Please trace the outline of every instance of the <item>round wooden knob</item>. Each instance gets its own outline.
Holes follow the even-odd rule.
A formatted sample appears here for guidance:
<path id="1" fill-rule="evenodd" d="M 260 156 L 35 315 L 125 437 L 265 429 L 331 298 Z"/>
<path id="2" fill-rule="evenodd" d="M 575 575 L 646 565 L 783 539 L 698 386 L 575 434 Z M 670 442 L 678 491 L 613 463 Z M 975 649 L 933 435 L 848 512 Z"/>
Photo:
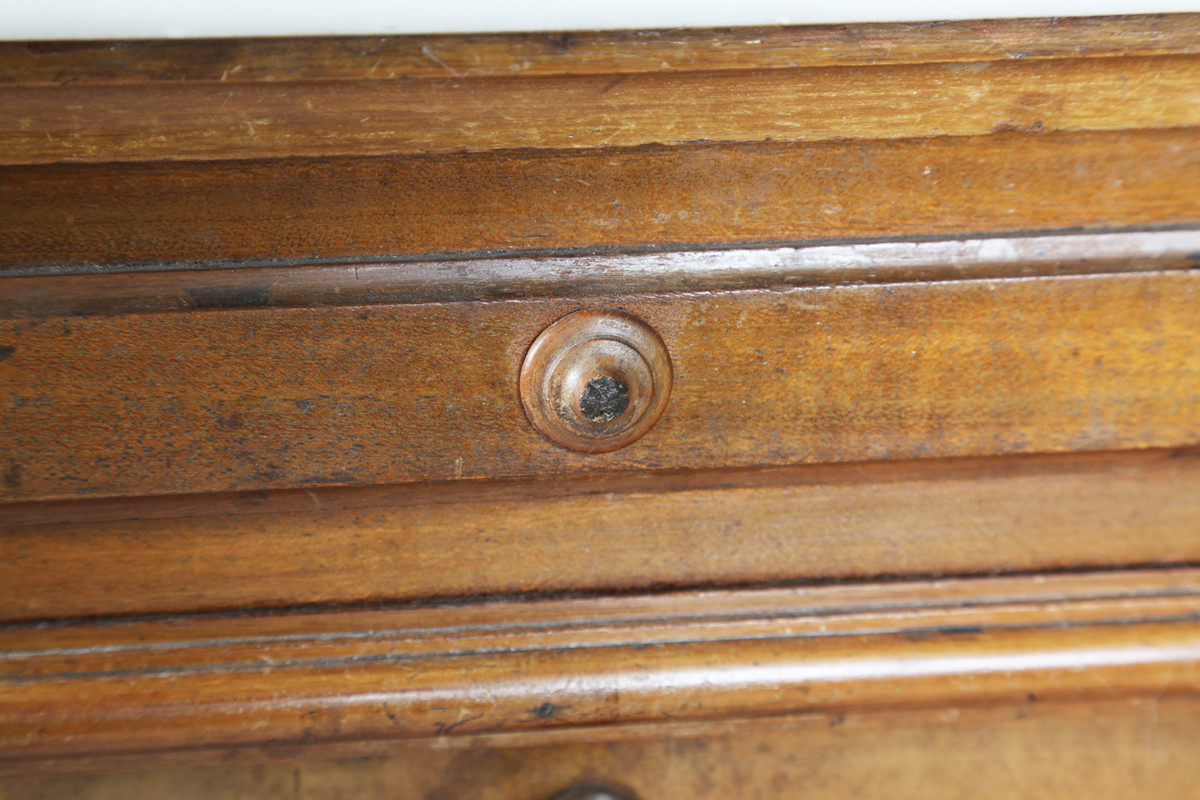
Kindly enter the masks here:
<path id="1" fill-rule="evenodd" d="M 556 445 L 586 453 L 608 452 L 626 446 L 647 433 L 665 409 L 671 389 L 672 370 L 667 348 L 654 330 L 636 316 L 617 310 L 589 309 L 571 314 L 553 323 L 536 338 L 525 357 L 520 374 L 520 395 L 526 414 L 535 428 Z"/>

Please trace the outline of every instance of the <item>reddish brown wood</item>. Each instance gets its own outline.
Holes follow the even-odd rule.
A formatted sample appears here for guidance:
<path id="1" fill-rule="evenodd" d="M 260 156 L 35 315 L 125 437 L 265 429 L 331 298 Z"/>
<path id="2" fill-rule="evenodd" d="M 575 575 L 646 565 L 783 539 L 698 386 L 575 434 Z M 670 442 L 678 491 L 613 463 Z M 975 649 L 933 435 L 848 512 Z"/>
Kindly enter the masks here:
<path id="1" fill-rule="evenodd" d="M 519 392 L 523 409 L 534 428 L 554 444 L 583 453 L 610 452 L 632 444 L 653 426 L 668 404 L 673 380 L 670 356 L 659 335 L 641 319 L 614 309 L 585 309 L 558 319 L 536 337 L 526 354 L 520 367 Z"/>
<path id="2" fill-rule="evenodd" d="M 549 797 L 575 781 L 623 780 L 644 798 L 761 795 L 899 795 L 1098 796 L 1097 787 L 1154 797 L 1194 795 L 1198 628 L 1200 380 L 1194 230 L 1200 226 L 1197 15 L 1111 20 L 851 26 L 805 30 L 190 43 L 0 45 L 0 271 L 0 315 L 0 502 L 0 565 L 0 772 L 139 767 L 170 762 L 426 753 L 389 795 Z M 518 367 L 534 337 L 554 320 L 585 306 L 618 307 L 648 320 L 669 347 L 677 382 L 666 414 L 644 438 L 608 456 L 558 451 L 526 425 L 517 390 Z M 485 761 L 479 748 L 542 743 L 567 749 Z M 984 766 L 947 771 L 948 742 L 963 744 Z M 984 235 L 986 243 L 929 243 L 907 254 L 905 242 Z M 1055 233 L 1063 251 L 1005 237 Z M 819 243 L 822 250 L 746 253 L 745 248 Z M 714 750 L 691 751 L 677 738 L 699 736 Z"/>
<path id="3" fill-rule="evenodd" d="M 312 266 L 89 273 L 70 272 L 6 278 L 0 298 L 0 317 L 84 315 L 248 307 L 311 307 L 552 296 L 587 297 L 610 294 L 615 284 L 625 292 L 713 290 L 1090 274 L 1117 272 L 1185 270 L 1194 268 L 1200 247 L 1200 229 L 1096 234 L 816 246 L 812 247 L 529 258 L 507 258 Z"/>
<path id="4" fill-rule="evenodd" d="M 567 481 L 469 482 L 447 485 L 299 492 L 219 498 L 148 501 L 150 520 L 22 525 L 78 515 L 83 519 L 139 517 L 146 501 L 69 504 L 18 507 L 0 541 L 0 585 L 6 586 L 0 618 L 11 620 L 98 615 L 161 613 L 326 603 L 342 604 L 512 593 L 590 592 L 914 575 L 1014 572 L 1200 562 L 1195 526 L 1200 514 L 1200 462 L 1193 452 L 1154 452 L 803 468 L 764 471 L 584 476 Z"/>
<path id="5" fill-rule="evenodd" d="M 1162 481 L 1161 470 L 1187 469 L 1198 454 L 1197 447 L 1166 450 L 1010 456 L 1003 458 L 971 458 L 737 469 L 594 473 L 514 479 L 428 482 L 357 487 L 315 487 L 311 489 L 154 496 L 67 501 L 11 503 L 0 504 L 0 526 L 7 528 L 18 526 L 246 514 L 259 514 L 492 502 L 513 497 L 528 501 L 624 494 L 856 484 L 884 484 L 919 481 L 1006 479 L 1043 476 L 1049 479 L 1069 474 L 1082 477 L 1119 471 L 1130 474 L 1154 471 Z"/>
<path id="6" fill-rule="evenodd" d="M 799 587 L 622 594 L 584 598 L 505 599 L 488 601 L 325 609 L 291 609 L 283 613 L 219 613 L 5 624 L 0 635 L 7 678 L 48 678 L 78 671 L 83 662 L 107 672 L 202 667 L 215 646 L 230 663 L 256 652 L 276 663 L 324 659 L 445 657 L 484 652 L 724 641 L 740 638 L 812 637 L 984 627 L 1011 627 L 1029 624 L 1033 613 L 1037 625 L 1112 623 L 1138 616 L 1166 619 L 1188 614 L 1200 594 L 1195 568 L 1181 568 L 994 577 L 822 584 Z"/>
<path id="7" fill-rule="evenodd" d="M 1196 693 L 1200 687 L 1188 665 L 1200 657 L 1195 617 L 1199 608 L 1195 575 L 1176 573 L 1176 590 L 1165 593 L 1160 575 L 1145 581 L 1098 578 L 1005 587 L 1017 596 L 1058 595 L 1058 603 L 1007 601 L 984 580 L 946 592 L 928 584 L 915 592 L 878 587 L 875 610 L 835 612 L 836 599 L 821 617 L 804 618 L 813 600 L 773 595 L 774 613 L 747 614 L 749 602 L 735 594 L 695 615 L 690 597 L 650 600 L 644 609 L 665 615 L 644 621 L 615 618 L 596 628 L 595 601 L 583 601 L 583 618 L 567 602 L 542 617 L 544 627 L 455 625 L 426 629 L 433 637 L 413 648 L 407 631 L 344 628 L 339 635 L 270 636 L 275 618 L 242 620 L 239 634 L 181 641 L 178 620 L 170 642 L 157 641 L 152 630 L 162 623 L 132 623 L 127 645 L 10 650 L 4 659 L 6 691 L 0 699 L 0 742 L 10 771 L 14 760 L 141 753 L 150 760 L 180 749 L 249 746 L 276 748 L 390 739 L 426 739 L 618 724 L 705 721 L 811 711 L 847 711 L 1037 700 L 1100 700 Z M 962 603 L 909 611 L 886 607 L 903 597 L 963 594 Z M 100 640 L 112 641 L 114 630 L 100 630 Z M 985 610 L 977 607 L 980 599 L 999 603 Z"/>
<path id="8" fill-rule="evenodd" d="M 7 320 L 0 327 L 9 356 L 0 362 L 0 376 L 14 390 L 1 400 L 0 460 L 7 476 L 0 498 L 16 500 L 347 485 L 631 469 L 671 469 L 1190 445 L 1200 440 L 1200 344 L 1192 334 L 1200 275 L 1176 271 L 1065 278 L 616 297 L 589 303 L 565 299 L 313 309 L 259 309 L 177 314 Z M 651 323 L 668 347 L 675 377 L 671 400 L 660 422 L 634 446 L 606 454 L 575 454 L 551 445 L 531 428 L 520 406 L 516 378 L 532 339 L 551 322 L 584 305 L 623 309 Z"/>
<path id="9" fill-rule="evenodd" d="M 983 135 L 998 132 L 1106 131 L 1197 126 L 1200 110 L 1191 92 L 1200 77 L 1200 55 L 1145 58 L 1094 59 L 802 69 L 497 78 L 338 83 L 181 83 L 0 87 L 0 164 L 267 158 L 407 154 L 523 148 L 575 149 L 672 145 L 701 141 L 755 142 Z"/>
<path id="10" fill-rule="evenodd" d="M 894 142 L 838 142 L 807 144 L 706 145 L 565 153 L 531 151 L 400 159 L 327 159 L 257 162 L 20 167 L 0 168 L 0 267 L 9 271 L 205 263 L 214 266 L 467 253 L 476 255 L 630 248 L 683 249 L 866 239 L 924 239 L 1071 229 L 1093 230 L 1199 225 L 1200 128 L 1156 132 L 948 138 Z"/>
<path id="11" fill-rule="evenodd" d="M 188 41 L 60 42 L 0 42 L 0 82 L 22 85 L 213 82 L 233 84 L 260 82 L 343 81 L 496 77 L 520 75 L 621 74 L 644 72 L 770 69 L 819 66 L 1196 54 L 1200 14 L 1142 15 L 1141 16 L 743 28 L 710 30 L 612 31 L 429 36 L 288 38 Z"/>

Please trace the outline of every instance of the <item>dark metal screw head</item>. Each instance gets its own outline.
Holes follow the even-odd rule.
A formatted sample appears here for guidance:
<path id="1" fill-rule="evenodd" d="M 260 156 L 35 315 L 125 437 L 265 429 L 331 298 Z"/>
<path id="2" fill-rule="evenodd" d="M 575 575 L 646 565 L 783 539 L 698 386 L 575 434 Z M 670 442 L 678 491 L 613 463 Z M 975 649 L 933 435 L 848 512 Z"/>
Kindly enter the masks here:
<path id="1" fill-rule="evenodd" d="M 606 375 L 593 378 L 586 384 L 580 400 L 580 409 L 585 416 L 595 422 L 607 422 L 616 418 L 626 411 L 629 405 L 629 387 L 623 380 Z"/>

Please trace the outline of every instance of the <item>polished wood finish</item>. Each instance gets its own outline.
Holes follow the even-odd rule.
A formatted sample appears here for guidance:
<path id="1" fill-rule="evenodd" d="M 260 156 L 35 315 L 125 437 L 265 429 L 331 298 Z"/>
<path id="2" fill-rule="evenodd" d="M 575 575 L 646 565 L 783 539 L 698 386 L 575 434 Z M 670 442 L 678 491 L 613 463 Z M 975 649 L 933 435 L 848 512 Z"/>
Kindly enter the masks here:
<path id="1" fill-rule="evenodd" d="M 628 293 L 697 291 L 996 278 L 1052 276 L 1194 269 L 1200 249 L 1200 229 L 1097 234 L 858 244 L 785 248 L 554 257 L 505 258 L 288 267 L 273 267 L 89 273 L 81 271 L 6 278 L 0 298 L 0 317 L 78 316 L 226 308 L 305 307 L 475 300 L 547 296 L 592 297 L 610 295 L 615 284 Z"/>
<path id="2" fill-rule="evenodd" d="M 83 755 L 142 753 L 148 762 L 181 749 L 205 749 L 216 759 L 233 746 L 287 755 L 295 746 L 459 737 L 597 726 L 716 721 L 730 717 L 1043 700 L 1100 700 L 1193 693 L 1200 689 L 1189 664 L 1200 658 L 1200 583 L 1189 569 L 1170 574 L 1012 580 L 1000 591 L 989 581 L 893 587 L 847 593 L 836 586 L 824 603 L 821 590 L 716 596 L 647 598 L 639 602 L 586 600 L 496 609 L 487 625 L 476 608 L 400 612 L 390 626 L 383 611 L 363 629 L 353 615 L 342 617 L 341 630 L 318 633 L 289 615 L 274 617 L 68 626 L 55 631 L 15 630 L 5 660 L 8 691 L 0 700 L 0 732 L 8 773 L 26 770 L 31 760 Z M 404 617 L 423 620 L 422 630 L 404 630 Z M 279 624 L 304 633 L 278 635 Z M 619 614 L 638 605 L 641 613 L 631 618 Z"/>
<path id="3" fill-rule="evenodd" d="M 583 453 L 610 452 L 629 445 L 643 436 L 661 416 L 669 401 L 673 378 L 670 355 L 660 336 L 646 322 L 622 311 L 607 309 L 584 309 L 556 321 L 536 337 L 522 361 L 519 378 L 519 392 L 524 412 L 538 432 L 557 445 Z"/>
<path id="4" fill-rule="evenodd" d="M 0 498 L 8 501 L 499 477 L 620 469 L 674 469 L 1191 445 L 1200 437 L 1200 344 L 1194 335 L 1200 273 L 1186 272 L 1099 275 L 1075 278 L 956 282 L 613 297 L 597 303 L 564 298 L 314 309 L 252 309 L 183 314 L 5 320 L 0 327 L 8 351 L 0 375 L 14 389 L 0 401 L 5 427 L 0 453 L 6 476 Z M 660 334 L 671 355 L 675 386 L 667 413 L 634 447 L 589 456 L 562 450 L 536 434 L 521 409 L 516 379 L 533 338 L 555 320 L 586 306 L 617 308 L 644 319 Z"/>
<path id="5" fill-rule="evenodd" d="M 1200 516 L 1200 461 L 1192 450 L 1159 452 L 843 465 L 766 470 L 584 475 L 574 479 L 481 482 L 243 494 L 226 496 L 17 505 L 10 508 L 0 548 L 1 619 L 9 620 L 201 611 L 498 595 L 641 590 L 912 575 L 981 574 L 1200 562 L 1195 522 Z"/>
<path id="6" fill-rule="evenodd" d="M 458 255 L 586 254 L 615 249 L 701 249 L 875 239 L 933 239 L 969 236 L 1200 226 L 1200 128 L 1115 133 L 1068 133 L 815 143 L 708 144 L 569 152 L 532 150 L 401 158 L 293 159 L 254 162 L 64 165 L 0 168 L 0 268 L 7 272 L 253 265 Z"/>
<path id="7" fill-rule="evenodd" d="M 313 607 L 251 613 L 232 612 L 165 616 L 150 615 L 12 623 L 3 628 L 8 679 L 49 678 L 76 673 L 81 662 L 116 672 L 144 667 L 202 667 L 214 652 L 233 662 L 260 643 L 279 662 L 388 655 L 403 658 L 609 646 L 731 641 L 742 638 L 812 637 L 939 630 L 961 633 L 973 628 L 1113 623 L 1142 613 L 1160 620 L 1183 618 L 1200 593 L 1195 567 L 1132 570 L 870 582 L 826 582 L 800 586 L 747 589 L 710 589 L 655 593 L 608 593 L 587 597 L 509 598 L 402 604 L 363 604 L 341 608 Z"/>

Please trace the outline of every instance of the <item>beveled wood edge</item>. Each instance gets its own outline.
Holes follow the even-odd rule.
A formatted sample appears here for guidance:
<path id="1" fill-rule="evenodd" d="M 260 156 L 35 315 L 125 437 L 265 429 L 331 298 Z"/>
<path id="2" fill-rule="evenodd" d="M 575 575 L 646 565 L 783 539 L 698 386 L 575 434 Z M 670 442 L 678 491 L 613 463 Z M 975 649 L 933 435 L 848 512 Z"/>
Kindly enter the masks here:
<path id="1" fill-rule="evenodd" d="M 1078 474 L 1144 468 L 1156 464 L 1200 457 L 1200 445 L 1188 447 L 1092 452 L 1078 452 L 776 466 L 622 472 L 596 472 L 516 478 L 431 481 L 372 486 L 311 488 L 0 503 L 0 533 L 26 526 L 100 523 L 113 521 L 300 512 L 492 502 L 516 496 L 528 501 L 575 496 L 800 486 L 804 485 L 881 484 L 919 480 L 954 481 L 1017 476 Z"/>
<path id="2" fill-rule="evenodd" d="M 1191 610 L 1200 597 L 1200 567 L 1169 568 L 818 584 L 784 587 L 697 590 L 566 598 L 466 600 L 335 609 L 291 609 L 119 617 L 91 620 L 45 620 L 0 624 L 0 681 L 78 671 L 75 665 L 59 660 L 73 657 L 165 659 L 158 666 L 207 669 L 203 653 L 245 645 L 311 655 L 312 646 L 347 648 L 343 656 L 361 658 L 360 648 L 378 648 L 399 658 L 467 655 L 488 652 L 772 638 L 819 637 L 971 628 L 992 628 L 1069 623 L 1110 623 L 1124 618 L 1124 604 L 1135 599 L 1145 603 L 1136 613 L 1165 618 Z M 105 671 L 118 672 L 128 668 L 110 665 Z"/>
<path id="3" fill-rule="evenodd" d="M 1153 130 L 1196 127 L 1200 120 L 1189 94 L 1200 73 L 1200 60 L 1194 54 L 1100 59 L 1012 60 L 963 65 L 939 63 L 704 72 L 538 76 L 434 80 L 228 84 L 195 82 L 0 87 L 0 100 L 9 115 L 0 119 L 0 163 L 6 166 L 86 163 L 249 160 L 297 157 L 366 156 L 560 150 L 585 150 L 697 143 L 862 141 L 949 136 L 984 136 L 1008 130 L 1035 137 L 1055 132 Z M 498 107 L 509 109 L 501 120 L 493 112 Z"/>
<path id="4" fill-rule="evenodd" d="M 899 590 L 950 601 L 942 608 L 812 613 L 790 616 L 778 602 L 722 618 L 718 635 L 678 632 L 695 594 L 655 598 L 661 616 L 639 620 L 612 618 L 563 634 L 573 612 L 568 600 L 557 625 L 544 618 L 527 633 L 549 646 L 499 646 L 481 650 L 413 652 L 392 632 L 367 631 L 381 651 L 372 656 L 361 651 L 362 638 L 339 643 L 300 636 L 270 647 L 256 640 L 247 651 L 219 638 L 155 649 L 151 640 L 117 652 L 103 645 L 40 655 L 27 651 L 5 660 L 7 690 L 0 699 L 0 771 L 29 769 L 30 760 L 116 756 L 170 761 L 173 753 L 242 747 L 262 751 L 280 747 L 296 755 L 308 746 L 414 740 L 441 746 L 452 738 L 604 729 L 613 726 L 673 723 L 718 724 L 727 719 L 1038 701 L 1084 701 L 1200 693 L 1200 678 L 1191 667 L 1200 656 L 1200 570 L 1083 576 L 1039 576 L 959 582 L 910 584 Z M 748 597 L 737 592 L 724 594 L 705 614 Z M 673 639 L 645 635 L 656 629 L 676 631 Z M 873 587 L 884 598 L 898 587 L 883 583 Z M 304 657 L 280 660 L 282 646 Z M 484 637 L 496 637 L 497 630 L 477 629 Z"/>
<path id="5" fill-rule="evenodd" d="M 1194 229 L 1199 220 L 1193 188 L 1199 128 L 1131 132 L 1022 134 L 858 142 L 712 144 L 595 150 L 498 152 L 416 156 L 23 166 L 0 169 L 0 183 L 10 214 L 0 214 L 1 271 L 7 274 L 274 267 L 535 258 L 587 259 L 612 255 L 854 245 L 958 239 L 991 239 Z M 740 188 L 753 175 L 771 176 L 761 191 L 747 195 Z M 413 204 L 406 186 L 439 185 Z M 705 190 L 683 189 L 702 175 Z M 683 176 L 683 186 L 662 185 Z M 961 189 L 944 185 L 948 174 Z M 396 217 L 394 207 L 412 210 Z"/>
<path id="6" fill-rule="evenodd" d="M 1200 706 L 1200 697 L 1193 695 L 1160 696 L 1156 693 L 1139 693 L 1118 699 L 1057 701 L 1028 696 L 1007 702 L 959 705 L 952 708 L 888 708 L 859 711 L 816 712 L 750 717 L 733 717 L 719 720 L 624 723 L 592 727 L 555 728 L 422 739 L 396 739 L 256 747 L 217 747 L 138 753 L 12 761 L 0 761 L 0 777 L 23 777 L 183 768 L 212 765 L 245 765 L 298 760 L 329 760 L 420 756 L 432 750 L 453 751 L 612 744 L 720 736 L 782 736 L 808 731 L 823 732 L 844 725 L 863 732 L 899 726 L 989 725 L 1002 721 L 1078 717 L 1093 725 L 1097 717 L 1135 713 L 1144 718 L 1156 714 L 1159 708 Z"/>
<path id="7" fill-rule="evenodd" d="M 461 487 L 421 485 L 321 494 L 333 508 L 320 509 L 304 491 L 292 492 L 272 513 L 242 513 L 192 497 L 182 509 L 168 499 L 157 511 L 194 516 L 8 527 L 0 538 L 4 620 L 40 624 L 158 614 L 194 614 L 284 610 L 296 613 L 458 606 L 506 598 L 511 601 L 720 588 L 829 585 L 833 581 L 915 580 L 924 577 L 1038 574 L 1200 564 L 1194 521 L 1200 517 L 1199 466 L 1194 449 L 1054 457 L 975 459 L 788 469 L 584 476 L 579 480 L 466 482 Z M 143 504 L 108 502 L 101 511 L 128 516 Z M 244 512 L 260 499 L 249 497 Z"/>
<path id="8" fill-rule="evenodd" d="M 674 292 L 1055 276 L 1196 269 L 1200 264 L 1200 228 L 919 241 L 887 241 L 798 247 L 557 256 L 233 267 L 201 264 L 149 266 L 124 272 L 77 265 L 55 265 L 0 271 L 0 318 L 159 312 L 220 308 L 300 307 L 466 301 L 521 297 L 610 295 L 618 285 L 622 293 Z"/>
<path id="9" fill-rule="evenodd" d="M 1191 54 L 1199 51 L 1200 13 L 1177 13 L 1102 17 L 1018 19 L 636 31 L 596 31 L 451 35 L 300 37 L 186 40 L 31 42 L 0 42 L 0 85 L 47 86 L 78 84 L 217 82 L 237 85 L 252 82 L 373 81 L 549 75 L 766 69 L 802 67 Z"/>

